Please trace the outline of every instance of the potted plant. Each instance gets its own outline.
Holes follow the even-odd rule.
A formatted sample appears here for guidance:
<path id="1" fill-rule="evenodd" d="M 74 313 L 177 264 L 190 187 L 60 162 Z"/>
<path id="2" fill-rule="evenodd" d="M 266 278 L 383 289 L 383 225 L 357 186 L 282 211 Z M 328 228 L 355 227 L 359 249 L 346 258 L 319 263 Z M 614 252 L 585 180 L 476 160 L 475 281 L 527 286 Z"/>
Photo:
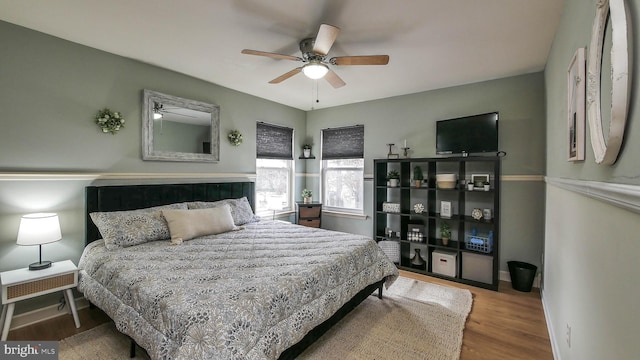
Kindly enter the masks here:
<path id="1" fill-rule="evenodd" d="M 399 184 L 400 174 L 395 170 L 390 170 L 388 173 L 386 178 L 388 182 L 388 186 L 391 187 L 397 187 Z"/>
<path id="2" fill-rule="evenodd" d="M 470 181 L 467 183 L 467 187 L 468 191 L 473 191 L 474 189 L 474 183 Z"/>
<path id="3" fill-rule="evenodd" d="M 486 181 L 483 183 L 484 191 L 489 191 L 490 189 L 490 183 L 487 181 Z"/>
<path id="4" fill-rule="evenodd" d="M 305 158 L 309 158 L 311 155 L 311 145 L 309 144 L 304 144 L 303 147 L 303 157 Z"/>
<path id="5" fill-rule="evenodd" d="M 421 187 L 422 181 L 424 180 L 423 173 L 420 166 L 415 166 L 414 169 L 414 174 L 413 178 L 415 182 L 415 187 Z"/>
<path id="6" fill-rule="evenodd" d="M 301 195 L 303 199 L 303 203 L 308 204 L 312 202 L 312 191 L 308 189 L 304 188 Z"/>
<path id="7" fill-rule="evenodd" d="M 447 246 L 449 241 L 451 237 L 451 230 L 449 224 L 446 222 L 442 221 L 441 223 L 440 221 L 440 232 L 441 238 L 443 245 Z"/>

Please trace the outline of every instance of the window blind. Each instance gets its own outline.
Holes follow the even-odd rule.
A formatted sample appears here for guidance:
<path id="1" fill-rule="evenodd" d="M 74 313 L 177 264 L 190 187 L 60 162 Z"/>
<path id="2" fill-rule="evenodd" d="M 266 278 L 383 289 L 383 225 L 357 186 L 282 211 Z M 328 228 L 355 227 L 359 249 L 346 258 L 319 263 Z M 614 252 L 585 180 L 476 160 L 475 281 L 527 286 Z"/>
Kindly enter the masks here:
<path id="1" fill-rule="evenodd" d="M 356 125 L 347 127 L 324 129 L 322 131 L 322 160 L 343 159 L 364 158 L 364 125 Z"/>
<path id="2" fill-rule="evenodd" d="M 257 122 L 256 140 L 257 158 L 268 159 L 278 159 L 293 160 L 293 129 L 291 128 L 261 122 Z"/>

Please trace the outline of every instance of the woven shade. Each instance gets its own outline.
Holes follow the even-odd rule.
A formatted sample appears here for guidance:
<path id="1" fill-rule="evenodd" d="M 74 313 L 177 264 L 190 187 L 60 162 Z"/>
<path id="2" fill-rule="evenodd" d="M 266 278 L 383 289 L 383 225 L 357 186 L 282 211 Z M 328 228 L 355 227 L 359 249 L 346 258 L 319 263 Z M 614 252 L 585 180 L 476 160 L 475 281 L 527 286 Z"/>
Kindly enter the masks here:
<path id="1" fill-rule="evenodd" d="M 357 125 L 355 126 L 326 129 L 322 130 L 322 160 L 343 159 L 351 159 L 364 158 L 364 125 Z"/>
<path id="2" fill-rule="evenodd" d="M 259 122 L 258 121 L 257 126 L 256 138 L 257 158 L 268 159 L 278 159 L 293 160 L 293 129 L 286 127 Z"/>

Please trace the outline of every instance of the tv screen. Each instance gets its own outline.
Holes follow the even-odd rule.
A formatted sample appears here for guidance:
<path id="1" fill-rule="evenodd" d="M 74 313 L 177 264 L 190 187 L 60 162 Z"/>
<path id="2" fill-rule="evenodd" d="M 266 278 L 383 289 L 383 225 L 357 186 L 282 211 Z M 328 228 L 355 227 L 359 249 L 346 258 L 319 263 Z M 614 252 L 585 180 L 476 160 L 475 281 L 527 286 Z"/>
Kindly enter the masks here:
<path id="1" fill-rule="evenodd" d="M 459 118 L 437 121 L 436 124 L 436 154 L 453 154 L 494 152 L 498 152 L 498 112 L 482 114 Z"/>

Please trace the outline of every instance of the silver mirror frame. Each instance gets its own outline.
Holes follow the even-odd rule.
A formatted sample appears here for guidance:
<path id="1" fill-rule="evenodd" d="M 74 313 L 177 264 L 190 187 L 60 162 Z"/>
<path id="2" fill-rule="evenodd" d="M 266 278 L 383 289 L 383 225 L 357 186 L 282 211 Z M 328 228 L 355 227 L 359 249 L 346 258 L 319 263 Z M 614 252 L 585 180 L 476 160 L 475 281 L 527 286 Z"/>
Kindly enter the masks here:
<path id="1" fill-rule="evenodd" d="M 593 24 L 590 47 L 589 46 L 587 97 L 588 119 L 591 141 L 596 163 L 606 165 L 612 165 L 616 161 L 622 144 L 627 116 L 630 86 L 629 77 L 629 49 L 627 15 L 627 10 L 624 0 L 599 0 L 596 5 L 597 9 Z M 601 108 L 601 81 L 602 69 L 601 69 L 604 35 L 609 13 L 612 28 L 611 69 L 611 115 L 608 138 L 604 137 Z"/>
<path id="2" fill-rule="evenodd" d="M 171 161 L 194 162 L 219 162 L 220 136 L 220 111 L 219 106 L 199 101 L 182 98 L 150 90 L 144 89 L 143 94 L 142 129 L 142 148 L 143 160 Z M 209 154 L 160 151 L 154 150 L 153 141 L 153 112 L 154 102 L 182 107 L 188 109 L 209 113 L 211 114 L 211 132 L 210 136 L 211 142 L 211 153 Z"/>

